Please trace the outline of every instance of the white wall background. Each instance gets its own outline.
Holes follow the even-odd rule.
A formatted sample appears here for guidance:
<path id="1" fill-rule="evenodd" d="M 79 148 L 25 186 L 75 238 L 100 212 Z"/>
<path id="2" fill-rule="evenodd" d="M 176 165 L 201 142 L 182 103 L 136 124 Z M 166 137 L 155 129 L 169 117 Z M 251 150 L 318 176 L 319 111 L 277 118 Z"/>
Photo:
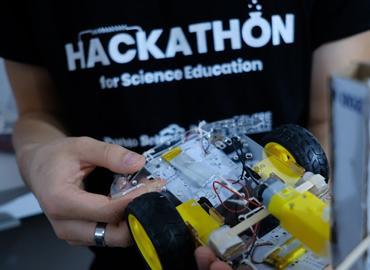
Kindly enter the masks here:
<path id="1" fill-rule="evenodd" d="M 4 61 L 0 57 L 0 136 L 11 133 L 12 126 L 17 117 L 16 106 L 4 67 Z M 16 161 L 14 153 L 6 153 L 0 151 L 0 202 L 9 197 L 9 196 L 14 190 L 25 187 L 21 178 Z M 20 218 L 38 213 L 41 211 L 34 197 L 30 193 L 10 201 L 5 200 L 5 204 L 0 204 L 0 214 L 7 213 L 15 218 Z"/>
<path id="2" fill-rule="evenodd" d="M 0 57 L 0 134 L 9 134 L 11 131 L 11 127 L 15 120 L 17 116 L 15 103 L 10 87 L 4 67 L 4 61 Z M 19 175 L 18 168 L 16 164 L 15 159 L 13 154 L 5 153 L 0 152 L 0 191 L 22 186 L 23 184 Z"/>
<path id="3" fill-rule="evenodd" d="M 9 134 L 11 131 L 11 127 L 17 117 L 15 101 L 11 92 L 10 86 L 4 68 L 4 61 L 0 57 L 0 134 L 5 134 L 3 133 Z"/>

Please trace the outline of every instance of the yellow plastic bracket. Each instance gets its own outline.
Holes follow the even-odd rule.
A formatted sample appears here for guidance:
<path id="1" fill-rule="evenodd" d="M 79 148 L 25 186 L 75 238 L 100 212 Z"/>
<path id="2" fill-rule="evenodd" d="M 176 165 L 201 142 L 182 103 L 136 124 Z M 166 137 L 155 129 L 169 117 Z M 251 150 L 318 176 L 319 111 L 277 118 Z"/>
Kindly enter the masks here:
<path id="1" fill-rule="evenodd" d="M 180 215 L 185 223 L 189 224 L 195 230 L 200 241 L 202 245 L 206 245 L 208 242 L 209 235 L 215 230 L 219 228 L 222 224 L 219 220 L 209 215 L 201 206 L 198 202 L 192 199 L 192 200 L 187 201 L 176 207 Z"/>
<path id="2" fill-rule="evenodd" d="M 264 158 L 253 167 L 253 170 L 259 174 L 264 180 L 269 178 L 272 175 L 276 175 L 286 183 L 290 185 L 294 186 L 298 180 L 302 177 L 305 171 L 302 167 L 298 165 L 295 159 L 291 153 L 285 148 L 279 144 L 274 142 L 272 142 L 267 144 L 264 148 L 263 154 Z"/>

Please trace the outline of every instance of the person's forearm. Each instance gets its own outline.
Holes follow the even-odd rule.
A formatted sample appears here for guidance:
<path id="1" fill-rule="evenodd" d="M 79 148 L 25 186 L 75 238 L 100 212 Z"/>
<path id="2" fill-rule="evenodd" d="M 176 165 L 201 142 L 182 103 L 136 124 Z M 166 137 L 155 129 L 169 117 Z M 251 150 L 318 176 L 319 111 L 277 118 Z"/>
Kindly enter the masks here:
<path id="1" fill-rule="evenodd" d="M 29 148 L 31 145 L 48 142 L 64 136 L 62 125 L 58 122 L 54 116 L 60 112 L 60 105 L 55 95 L 56 92 L 54 83 L 47 69 L 41 67 L 7 60 L 5 60 L 5 66 L 7 73 L 16 101 L 19 114 L 19 119 L 16 123 L 13 138 L 13 144 L 17 154 L 23 153 L 24 149 Z"/>
<path id="2" fill-rule="evenodd" d="M 66 136 L 61 124 L 53 117 L 45 113 L 30 113 L 20 117 L 16 123 L 14 128 L 13 139 L 14 146 L 16 150 L 21 150 L 25 146 L 29 144 L 48 142 Z"/>
<path id="3" fill-rule="evenodd" d="M 66 134 L 62 127 L 62 125 L 54 118 L 52 116 L 45 113 L 30 113 L 23 115 L 21 115 L 15 125 L 13 135 L 13 143 L 16 154 L 20 168 L 22 172 L 27 170 L 28 166 L 32 160 L 32 151 L 37 145 L 54 141 L 55 140 L 66 137 Z M 30 185 L 28 182 L 27 177 L 23 177 L 26 183 Z"/>

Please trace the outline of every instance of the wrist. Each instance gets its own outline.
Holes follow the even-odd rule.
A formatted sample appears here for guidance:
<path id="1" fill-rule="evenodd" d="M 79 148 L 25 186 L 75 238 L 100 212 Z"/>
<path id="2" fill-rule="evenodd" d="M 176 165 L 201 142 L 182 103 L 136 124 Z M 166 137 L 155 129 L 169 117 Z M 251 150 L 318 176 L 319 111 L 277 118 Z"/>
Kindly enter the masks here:
<path id="1" fill-rule="evenodd" d="M 15 152 L 18 166 L 23 180 L 28 187 L 32 190 L 31 186 L 30 178 L 28 177 L 30 174 L 30 169 L 32 165 L 33 161 L 33 157 L 34 157 L 37 150 L 40 146 L 40 143 L 28 143 L 16 148 Z"/>

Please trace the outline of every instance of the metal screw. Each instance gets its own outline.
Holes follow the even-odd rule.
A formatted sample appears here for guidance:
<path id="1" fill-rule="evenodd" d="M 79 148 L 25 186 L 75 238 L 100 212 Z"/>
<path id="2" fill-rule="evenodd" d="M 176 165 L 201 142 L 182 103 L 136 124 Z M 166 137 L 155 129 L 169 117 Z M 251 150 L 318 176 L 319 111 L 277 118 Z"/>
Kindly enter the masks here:
<path id="1" fill-rule="evenodd" d="M 253 154 L 249 152 L 245 154 L 245 158 L 248 159 L 252 159 L 253 158 Z"/>

